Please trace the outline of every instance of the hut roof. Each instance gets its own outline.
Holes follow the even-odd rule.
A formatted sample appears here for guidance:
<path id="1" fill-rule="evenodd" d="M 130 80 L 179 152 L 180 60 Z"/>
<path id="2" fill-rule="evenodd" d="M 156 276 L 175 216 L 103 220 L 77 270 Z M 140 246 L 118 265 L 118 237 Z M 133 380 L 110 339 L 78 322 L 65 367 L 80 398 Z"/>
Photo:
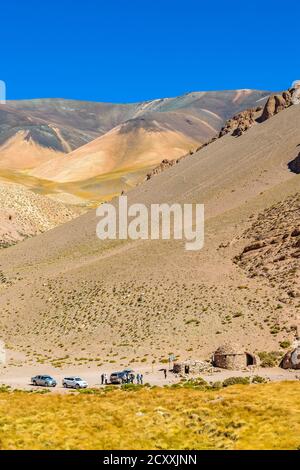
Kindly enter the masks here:
<path id="1" fill-rule="evenodd" d="M 218 347 L 218 348 L 215 352 L 215 354 L 221 355 L 234 354 L 244 354 L 244 352 L 241 348 L 240 346 L 235 343 L 229 342 L 228 342 Z"/>

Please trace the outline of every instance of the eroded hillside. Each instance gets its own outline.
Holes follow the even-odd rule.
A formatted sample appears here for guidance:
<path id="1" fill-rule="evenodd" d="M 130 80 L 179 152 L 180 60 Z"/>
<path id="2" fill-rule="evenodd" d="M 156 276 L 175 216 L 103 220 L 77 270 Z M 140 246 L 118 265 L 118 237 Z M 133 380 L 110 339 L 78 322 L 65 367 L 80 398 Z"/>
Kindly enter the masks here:
<path id="1" fill-rule="evenodd" d="M 262 212 L 245 232 L 243 238 L 250 241 L 245 247 L 240 255 L 235 258 L 237 264 L 245 270 L 251 278 L 262 277 L 268 279 L 271 285 L 275 287 L 281 292 L 281 302 L 296 302 L 299 306 L 300 288 L 300 192 L 296 194 L 276 204 Z"/>

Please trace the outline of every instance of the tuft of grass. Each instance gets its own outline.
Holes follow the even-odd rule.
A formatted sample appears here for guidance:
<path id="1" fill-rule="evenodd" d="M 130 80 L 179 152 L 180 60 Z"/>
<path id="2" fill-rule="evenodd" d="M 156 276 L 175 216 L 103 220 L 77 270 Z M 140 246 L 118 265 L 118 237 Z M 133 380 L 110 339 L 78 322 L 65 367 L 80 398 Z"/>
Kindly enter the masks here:
<path id="1" fill-rule="evenodd" d="M 252 383 L 257 384 L 263 383 L 267 383 L 268 381 L 267 379 L 261 376 L 255 375 L 252 379 Z"/>
<path id="2" fill-rule="evenodd" d="M 286 349 L 290 347 L 291 345 L 290 341 L 288 340 L 283 340 L 285 341 L 281 341 L 279 344 L 282 349 Z"/>

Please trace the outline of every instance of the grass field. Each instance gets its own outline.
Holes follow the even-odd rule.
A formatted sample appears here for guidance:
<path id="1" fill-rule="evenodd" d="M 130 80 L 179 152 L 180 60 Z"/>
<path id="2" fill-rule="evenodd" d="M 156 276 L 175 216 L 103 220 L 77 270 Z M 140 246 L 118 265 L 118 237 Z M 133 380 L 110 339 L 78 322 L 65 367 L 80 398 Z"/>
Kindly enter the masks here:
<path id="1" fill-rule="evenodd" d="M 300 382 L 282 382 L 281 383 L 250 385 L 236 385 L 213 391 L 201 391 L 189 388 L 145 388 L 134 391 L 117 390 L 97 393 L 70 394 L 66 395 L 3 391 L 0 395 L 0 449 L 7 449 L 300 449 Z"/>

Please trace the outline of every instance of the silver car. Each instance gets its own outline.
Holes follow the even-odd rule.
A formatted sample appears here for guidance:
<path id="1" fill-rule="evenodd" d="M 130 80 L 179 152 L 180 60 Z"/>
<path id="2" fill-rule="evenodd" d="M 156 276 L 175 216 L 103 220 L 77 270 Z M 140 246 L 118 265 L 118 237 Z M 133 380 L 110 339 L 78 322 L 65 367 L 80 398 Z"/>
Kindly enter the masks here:
<path id="1" fill-rule="evenodd" d="M 31 383 L 36 386 L 54 387 L 58 384 L 57 383 L 55 380 L 55 379 L 48 375 L 38 375 L 31 378 Z"/>
<path id="2" fill-rule="evenodd" d="M 73 376 L 69 377 L 65 377 L 62 382 L 63 387 L 68 388 L 73 388 L 77 389 L 86 388 L 88 387 L 88 383 L 79 377 L 77 376 Z"/>

